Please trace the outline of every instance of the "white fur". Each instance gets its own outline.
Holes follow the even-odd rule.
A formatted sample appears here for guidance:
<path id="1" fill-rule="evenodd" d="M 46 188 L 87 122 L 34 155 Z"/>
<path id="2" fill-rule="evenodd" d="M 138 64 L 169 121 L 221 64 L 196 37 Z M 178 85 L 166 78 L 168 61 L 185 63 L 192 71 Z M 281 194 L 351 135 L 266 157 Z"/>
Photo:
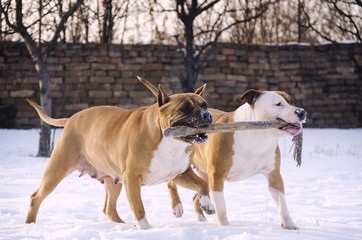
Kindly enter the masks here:
<path id="1" fill-rule="evenodd" d="M 271 187 L 269 187 L 269 190 L 271 194 L 273 200 L 279 212 L 279 213 L 281 220 L 282 227 L 286 229 L 299 229 L 294 223 L 291 218 L 288 210 L 284 194 L 279 191 L 278 190 Z"/>
<path id="2" fill-rule="evenodd" d="M 238 181 L 246 179 L 260 173 L 268 174 L 274 169 L 275 157 L 274 153 L 278 143 L 278 139 L 275 133 L 276 130 L 249 130 L 247 131 L 239 131 L 234 133 L 234 142 L 233 149 L 234 151 L 231 168 L 226 181 Z M 247 121 L 253 120 L 250 105 L 245 104 L 235 111 L 235 121 Z"/>
<path id="3" fill-rule="evenodd" d="M 151 165 L 149 171 L 149 173 L 146 177 L 143 182 L 144 185 L 149 185 L 158 184 L 170 180 L 174 178 L 178 175 L 184 172 L 188 168 L 190 161 L 190 152 L 186 154 L 186 148 L 191 144 L 172 138 L 168 138 L 164 137 L 159 144 L 158 149 L 154 151 L 153 157 L 151 161 Z"/>
<path id="4" fill-rule="evenodd" d="M 300 123 L 300 118 L 294 113 L 298 108 L 289 104 L 282 96 L 275 92 L 269 91 L 265 91 L 255 103 L 254 102 L 253 113 L 254 117 L 251 119 L 262 120 L 268 120 L 278 118 L 280 118 L 287 122 L 292 123 Z M 247 105 L 246 103 L 242 106 Z"/>
<path id="5" fill-rule="evenodd" d="M 178 203 L 173 210 L 173 213 L 176 218 L 178 218 L 182 217 L 183 213 L 183 207 L 181 203 Z"/>
<path id="6" fill-rule="evenodd" d="M 212 203 L 215 207 L 217 219 L 220 225 L 225 225 L 223 226 L 230 225 L 227 217 L 227 213 L 225 201 L 223 192 L 220 192 L 210 191 L 210 196 Z"/>
<path id="7" fill-rule="evenodd" d="M 209 211 L 215 211 L 215 210 L 209 197 L 204 195 L 201 195 L 199 199 L 199 202 L 203 209 L 204 208 L 209 209 Z"/>
<path id="8" fill-rule="evenodd" d="M 277 129 L 265 129 L 261 130 L 252 130 L 235 132 L 233 149 L 234 151 L 232 163 L 233 163 L 227 178 L 228 181 L 236 181 L 243 180 L 260 173 L 266 175 L 274 169 L 275 159 L 275 152 L 278 142 L 278 137 L 282 135 L 288 134 Z M 300 121 L 295 112 L 297 108 L 288 104 L 288 102 L 281 96 L 275 92 L 267 91 L 266 90 L 254 104 L 254 107 L 247 104 L 240 106 L 235 112 L 235 122 L 244 121 L 257 121 L 274 119 L 279 118 L 291 123 L 297 123 Z"/>
<path id="9" fill-rule="evenodd" d="M 150 229 L 151 227 L 146 218 L 146 217 L 140 220 L 136 220 L 135 223 L 136 221 L 136 225 L 139 230 L 146 229 Z"/>
<path id="10" fill-rule="evenodd" d="M 258 174 L 262 174 L 267 175 L 275 169 L 275 152 L 278 142 L 278 137 L 289 133 L 276 129 L 265 129 L 263 130 L 255 130 L 239 131 L 234 133 L 234 138 L 232 164 L 226 180 L 229 181 L 236 181 L 243 180 Z M 295 112 L 297 108 L 288 104 L 284 98 L 275 92 L 266 91 L 256 101 L 253 106 L 246 104 L 239 107 L 235 112 L 234 118 L 235 122 L 244 121 L 250 121 L 267 120 L 279 118 L 290 123 L 301 123 Z M 298 229 L 291 219 L 287 207 L 284 194 L 274 189 L 270 189 L 271 194 L 279 212 L 283 227 L 289 229 Z M 226 208 L 223 192 L 214 192 L 210 191 L 210 196 L 216 210 L 217 219 L 221 225 L 229 225 L 227 217 Z"/>
<path id="11" fill-rule="evenodd" d="M 209 208 L 213 210 L 214 209 L 211 202 L 209 197 L 204 195 L 201 195 L 199 201 L 200 205 L 204 206 L 208 206 Z"/>
<path id="12" fill-rule="evenodd" d="M 207 222 L 207 220 L 204 216 L 199 213 L 197 213 L 197 221 L 202 222 Z"/>

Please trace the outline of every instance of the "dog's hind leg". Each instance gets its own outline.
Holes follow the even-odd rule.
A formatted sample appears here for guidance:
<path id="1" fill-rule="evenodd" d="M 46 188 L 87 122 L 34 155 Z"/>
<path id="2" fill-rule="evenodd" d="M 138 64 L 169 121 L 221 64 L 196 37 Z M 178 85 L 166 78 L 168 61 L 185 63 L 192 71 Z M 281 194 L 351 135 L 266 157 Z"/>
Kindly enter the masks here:
<path id="1" fill-rule="evenodd" d="M 60 182 L 74 170 L 74 164 L 76 161 L 77 156 L 73 156 L 75 152 L 70 149 L 68 151 L 64 151 L 62 147 L 58 145 L 54 150 L 52 154 L 43 176 L 40 186 L 36 192 L 31 195 L 31 201 L 30 206 L 25 222 L 28 223 L 36 222 L 38 211 L 42 202 L 56 187 Z"/>
<path id="2" fill-rule="evenodd" d="M 111 220 L 109 221 L 123 223 L 125 222 L 118 215 L 116 206 L 117 204 L 117 200 L 120 194 L 122 188 L 122 184 L 120 183 L 115 183 L 114 179 L 108 176 L 103 178 L 104 182 L 104 185 L 106 193 L 105 201 L 103 211 L 106 216 Z"/>
<path id="3" fill-rule="evenodd" d="M 198 192 L 197 193 L 193 198 L 194 202 L 195 211 L 196 211 L 198 218 L 199 221 L 206 221 L 206 219 L 202 211 L 202 210 L 206 212 L 208 214 L 214 214 L 215 212 L 214 207 L 213 207 L 209 197 L 209 191 L 207 183 L 202 179 L 198 176 L 195 173 L 191 168 L 188 168 L 185 172 L 176 177 L 176 178 L 172 180 L 177 184 L 184 187 Z"/>
<path id="4" fill-rule="evenodd" d="M 288 210 L 285 198 L 284 191 L 284 185 L 282 177 L 280 173 L 280 153 L 279 146 L 276 150 L 276 161 L 275 168 L 272 172 L 267 175 L 269 191 L 276 206 L 280 216 L 281 220 L 281 226 L 285 229 L 295 230 L 299 229 L 294 223 L 292 220 Z"/>
<path id="5" fill-rule="evenodd" d="M 173 215 L 177 218 L 178 218 L 182 217 L 183 213 L 183 208 L 181 200 L 178 193 L 177 186 L 173 181 L 168 181 L 167 185 L 168 187 L 169 192 L 171 201 L 171 208 L 172 206 Z"/>

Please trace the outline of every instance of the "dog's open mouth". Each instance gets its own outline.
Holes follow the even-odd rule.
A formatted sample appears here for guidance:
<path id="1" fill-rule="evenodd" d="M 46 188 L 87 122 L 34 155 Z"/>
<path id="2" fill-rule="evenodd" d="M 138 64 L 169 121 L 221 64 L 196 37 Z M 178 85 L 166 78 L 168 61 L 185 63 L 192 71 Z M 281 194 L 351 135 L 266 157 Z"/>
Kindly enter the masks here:
<path id="1" fill-rule="evenodd" d="M 301 131 L 301 124 L 299 123 L 290 123 L 286 122 L 282 119 L 278 118 L 278 120 L 281 120 L 285 122 L 285 125 L 284 125 L 280 127 L 279 126 L 279 130 L 281 130 L 289 134 L 294 136 L 299 134 Z"/>
<path id="2" fill-rule="evenodd" d="M 197 143 L 197 144 L 202 143 L 203 143 L 208 140 L 208 135 L 205 133 L 198 133 L 196 134 L 179 137 L 177 138 L 185 142 L 192 144 Z M 192 128 L 196 129 L 200 127 L 206 127 L 208 124 L 200 126 L 192 126 L 189 124 L 183 125 L 185 124 L 175 124 L 171 126 L 174 127 L 181 127 Z"/>
<path id="3" fill-rule="evenodd" d="M 198 133 L 200 134 L 191 135 L 183 137 L 180 137 L 180 139 L 184 141 L 192 144 L 195 143 L 202 143 L 206 141 L 207 141 L 208 137 L 206 133 Z"/>

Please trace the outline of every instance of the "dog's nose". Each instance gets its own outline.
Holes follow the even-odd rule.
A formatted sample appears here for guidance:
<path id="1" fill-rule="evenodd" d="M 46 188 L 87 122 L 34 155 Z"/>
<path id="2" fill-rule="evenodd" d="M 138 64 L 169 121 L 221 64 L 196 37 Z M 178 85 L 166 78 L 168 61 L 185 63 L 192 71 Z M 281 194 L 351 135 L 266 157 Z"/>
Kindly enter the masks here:
<path id="1" fill-rule="evenodd" d="M 202 119 L 205 124 L 211 124 L 213 120 L 213 117 L 211 113 L 207 111 L 206 111 L 202 113 Z"/>
<path id="2" fill-rule="evenodd" d="M 295 112 L 300 120 L 304 120 L 306 117 L 307 112 L 302 108 L 298 108 Z"/>

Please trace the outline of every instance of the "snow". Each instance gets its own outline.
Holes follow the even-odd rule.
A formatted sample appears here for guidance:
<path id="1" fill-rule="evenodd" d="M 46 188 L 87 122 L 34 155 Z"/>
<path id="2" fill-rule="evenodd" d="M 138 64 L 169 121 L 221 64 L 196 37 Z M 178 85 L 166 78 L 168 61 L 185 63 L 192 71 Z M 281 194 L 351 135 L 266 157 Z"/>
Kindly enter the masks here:
<path id="1" fill-rule="evenodd" d="M 148 230 L 137 230 L 132 223 L 132 216 L 124 189 L 118 201 L 118 211 L 127 224 L 111 223 L 103 213 L 104 190 L 101 184 L 87 176 L 79 178 L 76 172 L 65 179 L 43 203 L 38 214 L 38 222 L 34 224 L 23 224 L 28 209 L 30 196 L 38 186 L 48 159 L 34 157 L 37 151 L 38 139 L 38 130 L 8 130 L 0 129 L 0 239 L 178 239 L 240 239 L 244 240 L 265 239 L 362 239 L 362 129 L 308 129 L 304 130 L 303 160 L 301 168 L 296 168 L 290 152 L 291 138 L 285 137 L 280 139 L 282 155 L 282 172 L 286 188 L 286 197 L 290 213 L 295 223 L 301 228 L 297 231 L 281 229 L 278 215 L 267 189 L 266 179 L 259 175 L 242 182 L 226 183 L 225 196 L 231 226 L 219 226 L 213 216 L 207 216 L 209 222 L 197 222 L 197 217 L 193 210 L 192 197 L 194 192 L 179 187 L 180 195 L 183 201 L 184 214 L 183 218 L 175 218 L 172 213 L 166 183 L 142 188 L 142 194 L 148 220 L 153 228 Z M 57 130 L 55 140 L 61 135 L 61 130 Z"/>

